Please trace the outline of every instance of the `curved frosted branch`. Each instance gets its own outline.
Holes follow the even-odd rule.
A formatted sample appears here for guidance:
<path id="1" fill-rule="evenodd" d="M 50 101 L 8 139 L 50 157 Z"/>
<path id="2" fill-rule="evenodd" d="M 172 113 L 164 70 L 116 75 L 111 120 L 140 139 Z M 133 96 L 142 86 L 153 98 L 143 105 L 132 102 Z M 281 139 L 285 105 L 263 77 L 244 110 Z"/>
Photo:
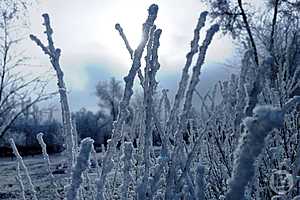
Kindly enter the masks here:
<path id="1" fill-rule="evenodd" d="M 60 196 L 59 195 L 57 192 L 57 186 L 55 182 L 55 179 L 52 173 L 51 169 L 51 165 L 48 153 L 47 152 L 47 148 L 46 144 L 43 139 L 43 135 L 44 135 L 43 133 L 39 133 L 38 135 L 37 133 L 37 138 L 38 142 L 40 145 L 42 149 L 43 158 L 45 162 L 47 169 L 48 173 L 50 177 L 51 184 L 55 193 L 56 196 Z"/>

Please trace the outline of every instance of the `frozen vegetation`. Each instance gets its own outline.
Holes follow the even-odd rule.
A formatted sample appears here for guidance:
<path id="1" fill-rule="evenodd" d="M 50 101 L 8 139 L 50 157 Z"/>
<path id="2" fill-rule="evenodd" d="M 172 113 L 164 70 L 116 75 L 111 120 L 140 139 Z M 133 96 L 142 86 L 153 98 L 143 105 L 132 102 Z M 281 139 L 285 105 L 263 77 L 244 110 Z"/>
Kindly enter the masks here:
<path id="1" fill-rule="evenodd" d="M 173 101 L 169 97 L 167 88 L 160 91 L 159 82 L 156 77 L 161 67 L 159 55 L 160 39 L 164 31 L 155 25 L 159 10 L 158 5 L 152 4 L 148 9 L 148 14 L 142 28 L 142 37 L 136 49 L 132 48 L 126 36 L 126 32 L 119 23 L 114 26 L 123 41 L 131 59 L 130 67 L 128 73 L 124 78 L 124 90 L 119 89 L 118 84 L 113 78 L 110 83 L 113 91 L 119 91 L 117 99 L 104 89 L 104 84 L 97 85 L 98 96 L 105 99 L 106 105 L 111 107 L 112 123 L 112 131 L 106 147 L 102 146 L 101 153 L 95 151 L 93 138 L 80 138 L 70 110 L 68 94 L 60 59 L 64 54 L 54 43 L 51 22 L 48 14 L 42 14 L 46 42 L 34 35 L 30 35 L 30 39 L 48 56 L 51 65 L 56 74 L 60 102 L 65 149 L 62 153 L 49 155 L 43 133 L 38 133 L 36 139 L 40 147 L 41 155 L 31 158 L 21 156 L 13 138 L 9 140 L 15 159 L 4 158 L 0 160 L 0 199 L 45 199 L 92 200 L 127 199 L 206 200 L 299 199 L 300 147 L 300 81 L 300 37 L 299 33 L 300 7 L 299 1 L 277 0 L 267 1 L 268 13 L 261 22 L 251 11 L 247 4 L 239 0 L 207 0 L 210 11 L 200 13 L 181 74 L 177 89 Z M 233 74 L 229 80 L 221 80 L 205 94 L 198 93 L 197 87 L 200 83 L 201 70 L 206 58 L 207 51 L 217 34 L 222 33 L 231 35 L 240 45 L 240 69 L 238 74 Z M 135 80 L 139 83 L 143 93 L 136 97 L 133 88 Z M 1 118 L 0 135 L 4 135 L 9 123 Z M 16 12 L 14 8 L 10 16 L 3 11 L 1 20 L 10 20 Z M 49 95 L 44 96 L 38 93 L 36 101 L 47 99 Z M 0 111 L 4 110 L 1 97 L 2 87 L 0 84 Z M 3 76 L 6 66 L 5 61 L 1 63 Z M 272 180 L 276 173 L 285 174 Z M 201 104 L 193 105 L 195 99 L 200 100 Z M 5 29 L 5 23 L 1 23 L 0 29 Z M 4 51 L 7 44 L 4 36 Z M 209 17 L 214 23 L 207 23 Z M 15 116 L 14 110 L 9 116 Z M 204 38 L 200 38 L 202 31 Z"/>

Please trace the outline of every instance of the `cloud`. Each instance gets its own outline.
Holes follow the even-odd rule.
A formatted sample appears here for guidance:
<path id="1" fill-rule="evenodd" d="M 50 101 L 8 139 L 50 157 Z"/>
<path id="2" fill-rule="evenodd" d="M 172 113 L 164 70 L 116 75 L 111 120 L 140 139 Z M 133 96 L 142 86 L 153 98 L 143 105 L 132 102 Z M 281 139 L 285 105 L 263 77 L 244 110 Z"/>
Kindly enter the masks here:
<path id="1" fill-rule="evenodd" d="M 87 1 L 81 0 L 41 0 L 38 5 L 33 7 L 30 15 L 31 25 L 31 32 L 44 39 L 41 14 L 45 12 L 49 13 L 54 31 L 54 37 L 56 46 L 62 49 L 62 57 L 61 64 L 64 71 L 68 88 L 75 94 L 82 92 L 88 93 L 92 93 L 94 85 L 98 80 L 108 80 L 112 76 L 121 77 L 126 75 L 131 65 L 130 58 L 127 51 L 124 46 L 123 42 L 114 28 L 115 23 L 120 23 L 133 47 L 137 45 L 140 39 L 142 24 L 145 20 L 148 6 L 152 3 L 157 3 L 160 8 L 156 24 L 163 30 L 161 38 L 161 46 L 159 50 L 161 66 L 160 77 L 164 77 L 168 80 L 168 74 L 173 74 L 180 77 L 182 67 L 184 66 L 185 56 L 189 49 L 194 30 L 199 14 L 207 8 L 198 0 L 188 0 L 184 1 L 180 0 L 126 0 L 91 0 Z M 219 36 L 213 42 L 209 49 L 207 57 L 206 63 L 211 64 L 217 62 L 221 62 L 231 57 L 233 50 L 233 45 L 230 39 Z M 37 60 L 44 65 L 49 65 L 47 58 L 34 44 L 28 42 L 28 48 L 32 55 Z M 91 102 L 83 102 L 81 103 L 75 103 L 77 108 Z M 73 101 L 79 101 L 78 95 L 73 95 L 77 97 Z M 89 73 L 93 65 L 93 74 Z M 203 40 L 205 29 L 201 36 Z M 165 80 L 161 80 L 162 85 Z"/>

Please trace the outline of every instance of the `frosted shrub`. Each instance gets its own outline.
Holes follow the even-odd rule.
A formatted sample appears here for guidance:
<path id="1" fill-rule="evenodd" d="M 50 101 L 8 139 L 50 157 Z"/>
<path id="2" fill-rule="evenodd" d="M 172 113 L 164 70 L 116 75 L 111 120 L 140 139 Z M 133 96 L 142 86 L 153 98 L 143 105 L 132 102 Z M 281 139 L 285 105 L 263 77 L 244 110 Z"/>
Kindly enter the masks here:
<path id="1" fill-rule="evenodd" d="M 38 142 L 40 145 L 42 149 L 43 158 L 45 162 L 47 169 L 48 172 L 50 177 L 51 184 L 57 196 L 60 196 L 57 193 L 56 188 L 57 190 L 57 186 L 55 182 L 55 179 L 52 173 L 50 160 L 49 157 L 48 153 L 47 152 L 47 147 L 43 139 L 43 135 L 44 135 L 43 133 L 39 133 L 38 135 L 37 133 L 37 138 Z"/>

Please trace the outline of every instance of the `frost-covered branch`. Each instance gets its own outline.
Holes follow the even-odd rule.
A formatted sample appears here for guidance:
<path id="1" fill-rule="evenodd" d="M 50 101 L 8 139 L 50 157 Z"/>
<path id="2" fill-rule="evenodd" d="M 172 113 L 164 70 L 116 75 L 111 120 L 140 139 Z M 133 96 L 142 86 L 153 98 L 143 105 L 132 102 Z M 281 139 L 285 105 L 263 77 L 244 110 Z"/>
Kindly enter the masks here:
<path id="1" fill-rule="evenodd" d="M 25 105 L 20 109 L 19 110 L 15 110 L 16 107 L 22 103 L 14 104 L 14 103 L 10 106 L 8 106 L 0 111 L 0 115 L 5 115 L 5 119 L 3 123 L 0 128 L 0 139 L 4 137 L 5 134 L 5 132 L 6 134 L 13 124 L 24 112 L 37 103 L 40 102 L 48 100 L 53 97 L 57 93 L 44 94 L 46 88 L 46 84 L 42 86 L 39 86 L 39 93 L 35 98 Z M 8 98 L 7 101 L 1 103 L 0 107 L 6 107 L 1 104 L 3 103 L 4 105 L 11 101 L 11 100 L 15 98 L 13 95 L 12 97 Z M 19 94 L 15 93 L 16 96 L 22 96 Z M 6 112 L 9 111 L 13 111 L 15 112 L 8 113 Z M 34 90 L 38 90 L 38 88 L 34 88 Z M 28 84 L 26 87 L 29 86 Z"/>
<path id="2" fill-rule="evenodd" d="M 79 153 L 77 157 L 75 165 L 72 171 L 72 173 L 71 184 L 67 193 L 67 200 L 76 200 L 77 198 L 77 194 L 81 184 L 83 182 L 82 173 L 89 167 L 90 163 L 90 157 L 94 140 L 93 140 L 90 138 L 86 138 L 81 141 L 81 143 Z"/>
<path id="3" fill-rule="evenodd" d="M 200 33 L 201 29 L 205 26 L 206 16 L 207 18 L 208 12 L 206 11 L 201 13 L 198 22 L 194 31 L 194 36 L 192 41 L 191 42 L 191 47 L 190 51 L 186 56 L 186 62 L 184 67 L 182 70 L 181 80 L 180 80 L 178 89 L 177 90 L 174 101 L 167 124 L 167 126 L 170 130 L 168 131 L 173 131 L 173 126 L 174 128 L 176 123 L 175 120 L 177 115 L 180 107 L 180 105 L 184 97 L 185 92 L 187 87 L 189 76 L 188 72 L 193 60 L 194 55 L 198 52 L 198 49 L 199 45 L 198 45 L 200 37 Z"/>
<path id="4" fill-rule="evenodd" d="M 119 23 L 118 22 L 115 26 L 115 28 L 119 33 L 125 44 L 126 48 L 128 51 L 131 57 L 132 60 L 133 58 L 133 54 L 134 52 L 131 47 L 125 34 L 123 31 L 123 29 Z"/>
<path id="5" fill-rule="evenodd" d="M 55 48 L 52 36 L 53 32 L 50 23 L 50 19 L 48 14 L 42 14 L 44 21 L 43 25 L 45 26 L 45 33 L 47 37 L 48 45 L 44 45 L 36 36 L 30 34 L 30 39 L 36 43 L 42 50 L 45 54 L 49 56 L 50 61 L 56 73 L 57 77 L 57 84 L 60 96 L 61 108 L 63 124 L 63 131 L 66 138 L 67 155 L 68 163 L 67 161 L 69 172 L 73 164 L 74 164 L 75 154 L 74 148 L 73 131 L 71 119 L 71 114 L 67 95 L 67 91 L 64 80 L 64 74 L 61 68 L 60 63 L 60 59 L 61 51 L 59 48 Z"/>
<path id="6" fill-rule="evenodd" d="M 184 116 L 181 116 L 181 123 L 186 121 L 188 117 L 188 113 L 189 113 L 192 107 L 192 104 L 193 94 L 199 81 L 199 77 L 201 72 L 202 65 L 204 64 L 206 53 L 209 46 L 212 41 L 213 37 L 219 30 L 219 25 L 215 23 L 207 32 L 206 37 L 203 42 L 203 43 L 199 49 L 199 53 L 198 58 L 196 64 L 193 69 L 193 73 L 190 81 L 186 95 L 184 104 L 183 113 Z"/>
<path id="7" fill-rule="evenodd" d="M 238 0 L 238 5 L 241 12 L 242 17 L 245 27 L 246 30 L 251 44 L 253 50 L 254 60 L 257 67 L 259 67 L 259 60 L 258 53 L 255 41 L 254 42 L 254 37 L 250 27 L 248 18 L 243 7 L 243 3 L 242 0 Z"/>
<path id="8" fill-rule="evenodd" d="M 270 45 L 269 50 L 271 54 L 272 55 L 273 55 L 274 43 L 275 39 L 274 41 L 275 33 L 276 25 L 278 16 L 279 0 L 275 0 L 274 3 L 274 11 L 272 21 L 272 25 L 270 37 Z"/>
<path id="9" fill-rule="evenodd" d="M 151 167 L 150 158 L 150 148 L 152 136 L 152 118 L 153 100 L 154 90 L 153 83 L 150 79 L 150 73 L 152 62 L 152 49 L 154 38 L 154 33 L 156 28 L 155 24 L 150 30 L 149 39 L 147 46 L 147 56 L 146 54 L 145 59 L 146 65 L 144 71 L 145 76 L 144 87 L 144 108 L 145 116 L 144 120 L 145 128 L 143 139 L 144 140 L 143 149 L 143 155 L 144 169 L 142 181 L 137 187 L 137 191 L 138 199 L 146 199 L 146 195 L 148 186 L 148 180 L 150 176 L 150 165 Z"/>
<path id="10" fill-rule="evenodd" d="M 151 125 L 157 121 L 153 119 L 155 114 L 154 110 L 153 99 L 157 84 L 157 82 L 155 78 L 156 74 L 160 67 L 158 60 L 158 49 L 160 44 L 159 40 L 161 33 L 161 29 L 155 30 L 156 26 L 153 26 L 150 33 L 150 38 L 147 47 L 147 55 L 145 58 L 146 62 L 145 73 L 144 96 L 145 116 L 144 125 L 145 123 L 144 146 L 143 150 L 144 156 L 145 169 L 142 183 L 138 187 L 138 199 L 145 199 L 148 192 L 148 187 L 149 183 L 148 183 L 150 175 L 150 167 L 151 165 L 150 160 L 151 142 L 152 138 L 153 125 Z"/>
<path id="11" fill-rule="evenodd" d="M 119 23 L 118 22 L 115 26 L 115 28 L 119 33 L 122 39 L 123 40 L 127 50 L 128 50 L 129 53 L 132 60 L 133 60 L 134 52 L 131 47 L 127 38 L 123 30 L 123 29 Z M 141 69 L 139 69 L 137 73 L 138 73 L 138 78 L 139 76 L 141 86 L 143 87 L 144 83 L 144 78 L 142 74 Z"/>

